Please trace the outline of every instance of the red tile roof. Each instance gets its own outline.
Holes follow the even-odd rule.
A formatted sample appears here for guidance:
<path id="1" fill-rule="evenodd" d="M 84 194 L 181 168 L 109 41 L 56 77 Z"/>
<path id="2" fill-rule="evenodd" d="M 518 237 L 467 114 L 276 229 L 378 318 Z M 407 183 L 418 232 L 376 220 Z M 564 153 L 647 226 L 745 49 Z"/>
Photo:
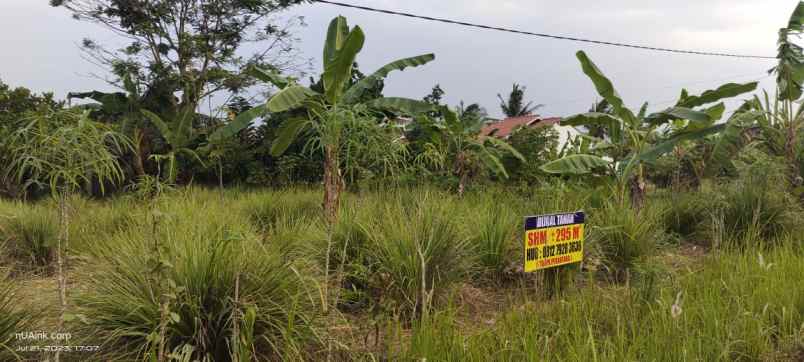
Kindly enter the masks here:
<path id="1" fill-rule="evenodd" d="M 546 118 L 542 118 L 538 115 L 527 115 L 525 116 L 512 117 L 487 125 L 481 131 L 481 136 L 490 136 L 492 135 L 498 138 L 507 138 L 511 135 L 513 131 L 522 126 L 537 127 L 559 124 L 561 119 L 557 117 Z"/>

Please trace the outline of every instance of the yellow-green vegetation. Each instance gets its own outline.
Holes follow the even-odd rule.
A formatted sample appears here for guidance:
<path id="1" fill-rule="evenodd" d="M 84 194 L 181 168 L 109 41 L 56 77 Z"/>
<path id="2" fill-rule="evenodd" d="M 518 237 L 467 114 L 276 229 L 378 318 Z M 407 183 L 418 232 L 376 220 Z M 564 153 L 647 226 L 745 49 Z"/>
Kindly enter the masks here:
<path id="1" fill-rule="evenodd" d="M 268 191 L 179 189 L 146 202 L 126 197 L 97 201 L 74 198 L 70 270 L 71 282 L 67 329 L 81 345 L 102 345 L 94 358 L 121 360 L 148 358 L 162 349 L 166 355 L 225 360 L 239 354 L 263 360 L 376 359 L 485 360 L 616 360 L 784 360 L 801 352 L 804 340 L 804 292 L 797 277 L 804 273 L 804 253 L 799 239 L 782 224 L 774 224 L 778 234 L 740 233 L 743 242 L 707 248 L 692 245 L 682 236 L 672 238 L 673 226 L 664 222 L 673 206 L 661 193 L 649 198 L 640 212 L 605 204 L 593 206 L 593 191 L 566 184 L 540 188 L 531 194 L 506 194 L 496 187 L 460 197 L 434 188 L 396 189 L 347 195 L 330 244 L 326 225 L 317 203 L 321 191 L 301 189 Z M 517 216 L 567 208 L 587 210 L 590 226 L 583 267 L 565 267 L 559 293 L 549 292 L 541 273 L 520 273 L 522 238 Z M 25 204 L 2 202 L 2 210 L 19 223 L 39 224 L 59 217 L 53 200 Z M 2 313 L 7 330 L 19 330 L 19 323 L 30 323 L 37 311 L 13 302 L 0 306 L 14 312 Z M 33 287 L 54 277 L 46 272 L 39 277 L 11 279 L 2 286 Z M 4 238 L 19 246 L 25 240 L 26 227 L 5 230 Z M 59 300 L 44 300 L 44 314 L 58 315 Z M 697 214 L 703 225 L 717 223 L 720 212 Z M 763 216 L 759 208 L 733 208 L 748 213 L 739 216 L 754 220 Z M 720 200 L 697 198 L 698 208 L 714 209 Z M 9 253 L 17 271 L 32 260 Z M 736 184 L 710 185 L 704 188 L 725 194 Z M 39 330 L 53 328 L 53 319 L 37 318 Z M 728 237 L 704 227 L 706 239 Z M 61 357 L 81 361 L 82 354 L 72 353 Z M 788 217 L 801 215 L 791 207 Z"/>

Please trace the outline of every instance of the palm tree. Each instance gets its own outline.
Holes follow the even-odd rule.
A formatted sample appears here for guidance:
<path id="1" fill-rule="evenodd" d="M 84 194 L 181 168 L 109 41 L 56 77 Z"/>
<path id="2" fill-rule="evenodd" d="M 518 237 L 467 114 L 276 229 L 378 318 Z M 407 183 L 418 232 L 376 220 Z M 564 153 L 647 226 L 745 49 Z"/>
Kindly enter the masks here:
<path id="1" fill-rule="evenodd" d="M 514 83 L 507 100 L 502 97 L 499 93 L 498 97 L 500 101 L 500 106 L 504 114 L 508 117 L 515 117 L 529 115 L 544 105 L 538 104 L 534 105 L 532 101 L 531 101 L 526 104 L 524 102 L 524 93 L 526 88 Z"/>
<path id="2" fill-rule="evenodd" d="M 324 156 L 324 208 L 326 220 L 332 225 L 336 222 L 343 181 L 341 166 L 340 149 L 345 139 L 350 136 L 345 130 L 349 122 L 362 118 L 369 109 L 379 109 L 414 114 L 432 110 L 432 106 L 424 102 L 401 98 L 372 98 L 378 95 L 374 91 L 390 72 L 423 65 L 435 59 L 433 53 L 402 59 L 389 63 L 372 74 L 353 83 L 353 69 L 357 55 L 363 47 L 365 36 L 359 25 L 350 29 L 345 18 L 339 16 L 332 20 L 329 27 L 323 53 L 324 70 L 322 77 L 323 89 L 316 90 L 297 84 L 296 79 L 283 77 L 270 71 L 254 68 L 254 76 L 281 89 L 266 102 L 264 108 L 271 113 L 303 110 L 301 115 L 284 121 L 270 150 L 274 156 L 280 156 L 301 133 L 308 132 Z"/>

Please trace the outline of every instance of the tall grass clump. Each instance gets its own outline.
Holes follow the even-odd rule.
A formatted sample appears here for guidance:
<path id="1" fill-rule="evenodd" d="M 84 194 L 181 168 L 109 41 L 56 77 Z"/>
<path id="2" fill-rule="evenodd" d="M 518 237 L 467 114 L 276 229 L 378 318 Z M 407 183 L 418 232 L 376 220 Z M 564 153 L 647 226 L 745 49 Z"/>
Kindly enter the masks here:
<path id="1" fill-rule="evenodd" d="M 411 197 L 400 196 L 395 202 L 391 202 L 365 226 L 368 237 L 365 251 L 371 278 L 367 282 L 371 287 L 375 301 L 391 312 L 404 314 L 424 312 L 448 292 L 452 285 L 466 277 L 474 265 L 472 246 L 462 233 L 453 215 L 456 204 L 446 199 L 424 194 Z"/>
<path id="2" fill-rule="evenodd" d="M 742 246 L 746 242 L 759 239 L 766 240 L 776 240 L 788 234 L 794 234 L 798 231 L 804 230 L 800 225 L 800 221 L 803 214 L 800 206 L 795 200 L 785 189 L 784 173 L 778 165 L 768 160 L 761 159 L 743 168 L 740 178 L 722 187 L 721 192 L 721 205 L 713 215 L 710 231 L 713 240 L 718 240 L 736 246 Z"/>
<path id="3" fill-rule="evenodd" d="M 341 209 L 340 217 L 333 230 L 329 253 L 329 261 L 326 260 L 326 250 L 319 262 L 329 267 L 328 274 L 330 283 L 339 286 L 335 302 L 340 309 L 346 311 L 355 311 L 369 305 L 371 301 L 369 280 L 372 276 L 368 251 L 370 239 L 370 232 L 367 228 L 379 214 L 375 213 L 382 210 L 383 197 L 374 195 L 351 199 L 346 195 L 345 202 Z"/>
<path id="4" fill-rule="evenodd" d="M 52 212 L 44 205 L 31 205 L 20 203 L 14 203 L 12 208 L 0 210 L 0 240 L 5 241 L 9 256 L 23 270 L 46 271 L 54 259 L 54 247 L 58 232 L 58 224 Z"/>
<path id="5" fill-rule="evenodd" d="M 88 287 L 77 300 L 89 324 L 80 326 L 84 334 L 103 339 L 105 351 L 121 351 L 114 358 L 145 359 L 169 353 L 180 354 L 193 360 L 222 361 L 234 360 L 233 356 L 260 360 L 277 359 L 302 359 L 317 341 L 314 329 L 314 290 L 304 261 L 289 257 L 281 248 L 263 243 L 247 220 L 216 203 L 172 198 L 158 205 L 160 216 L 148 223 L 120 232 L 105 246 L 93 251 L 93 271 L 84 276 Z"/>
<path id="6" fill-rule="evenodd" d="M 706 190 L 700 190 L 681 193 L 673 193 L 665 197 L 662 201 L 666 201 L 666 208 L 663 219 L 664 224 L 667 232 L 673 234 L 686 240 L 698 243 L 707 243 L 707 240 L 697 240 L 706 236 L 703 229 L 711 220 L 712 214 L 721 204 L 716 193 Z"/>
<path id="7" fill-rule="evenodd" d="M 15 295 L 17 290 L 10 280 L 6 280 L 5 271 L 0 268 L 0 360 L 5 361 L 11 361 L 23 358 L 15 352 L 15 347 L 18 343 L 15 339 L 15 333 L 30 332 L 38 316 L 38 314 L 31 309 L 18 308 L 22 298 Z"/>
<path id="8" fill-rule="evenodd" d="M 320 218 L 322 208 L 318 192 L 309 191 L 301 189 L 292 189 L 279 192 L 262 192 L 251 194 L 245 197 L 242 202 L 253 223 L 258 226 L 261 230 L 269 230 L 284 219 L 287 220 L 295 220 L 304 219 L 313 221 Z"/>
<path id="9" fill-rule="evenodd" d="M 98 245 L 107 243 L 116 234 L 136 225 L 142 221 L 144 215 L 147 215 L 148 203 L 141 203 L 126 197 L 105 200 L 76 199 L 74 202 L 75 214 L 73 218 L 75 222 L 70 225 L 70 234 L 75 237 L 70 249 L 77 253 L 86 253 Z"/>
<path id="10" fill-rule="evenodd" d="M 660 245 L 667 240 L 662 221 L 663 208 L 649 204 L 639 210 L 623 207 L 611 203 L 589 215 L 592 227 L 588 235 L 587 250 L 598 252 L 604 265 L 614 279 L 618 281 L 623 281 L 638 263 L 654 253 Z"/>
<path id="11" fill-rule="evenodd" d="M 487 199 L 469 208 L 470 212 L 465 217 L 463 221 L 468 229 L 469 241 L 472 248 L 485 275 L 494 279 L 501 277 L 503 273 L 514 261 L 514 255 L 516 248 L 519 244 L 515 242 L 516 237 L 521 231 L 520 223 L 523 218 L 512 211 L 510 206 Z"/>

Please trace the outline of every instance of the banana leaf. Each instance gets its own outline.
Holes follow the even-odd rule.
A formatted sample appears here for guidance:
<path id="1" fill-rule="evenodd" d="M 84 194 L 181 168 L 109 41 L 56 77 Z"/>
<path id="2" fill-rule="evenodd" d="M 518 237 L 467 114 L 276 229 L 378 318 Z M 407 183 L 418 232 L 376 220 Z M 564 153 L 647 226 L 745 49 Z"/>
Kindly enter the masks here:
<path id="1" fill-rule="evenodd" d="M 277 133 L 277 135 L 271 147 L 271 155 L 275 157 L 281 156 L 293 142 L 297 137 L 299 133 L 303 130 L 303 128 L 309 124 L 309 120 L 305 118 L 293 118 L 284 122 L 280 127 Z"/>
<path id="2" fill-rule="evenodd" d="M 365 41 L 365 36 L 362 30 L 359 26 L 355 26 L 338 50 L 335 57 L 326 65 L 324 72 L 322 76 L 326 97 L 331 104 L 336 104 L 342 96 L 346 85 L 351 80 L 352 74 L 352 70 L 357 54 L 361 51 Z"/>
<path id="3" fill-rule="evenodd" d="M 350 104 L 358 101 L 363 94 L 367 91 L 374 88 L 394 70 L 402 71 L 409 67 L 415 67 L 423 65 L 435 59 L 435 54 L 425 54 L 417 56 L 397 60 L 386 65 L 376 71 L 372 74 L 362 79 L 347 90 L 343 98 L 343 102 Z"/>
<path id="4" fill-rule="evenodd" d="M 585 154 L 573 154 L 545 164 L 540 167 L 541 170 L 547 173 L 556 174 L 572 174 L 577 175 L 590 173 L 595 169 L 612 165 L 610 161 L 598 156 Z"/>

